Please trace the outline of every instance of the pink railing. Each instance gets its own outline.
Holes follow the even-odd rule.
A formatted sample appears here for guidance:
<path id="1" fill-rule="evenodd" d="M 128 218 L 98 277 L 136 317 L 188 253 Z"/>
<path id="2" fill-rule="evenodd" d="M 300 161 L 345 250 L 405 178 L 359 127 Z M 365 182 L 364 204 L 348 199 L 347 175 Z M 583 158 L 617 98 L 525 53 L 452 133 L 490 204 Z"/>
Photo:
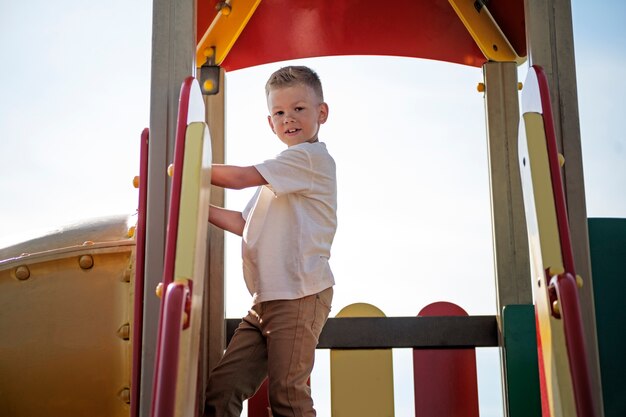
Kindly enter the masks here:
<path id="1" fill-rule="evenodd" d="M 135 284 L 132 342 L 132 363 L 131 386 L 131 397 L 130 401 L 131 413 L 131 417 L 136 417 L 139 413 L 139 397 L 140 381 L 142 342 L 143 323 L 145 254 L 146 226 L 147 200 L 149 129 L 145 128 L 142 132 L 140 142 L 139 200 L 137 225 L 135 233 L 136 241 Z"/>

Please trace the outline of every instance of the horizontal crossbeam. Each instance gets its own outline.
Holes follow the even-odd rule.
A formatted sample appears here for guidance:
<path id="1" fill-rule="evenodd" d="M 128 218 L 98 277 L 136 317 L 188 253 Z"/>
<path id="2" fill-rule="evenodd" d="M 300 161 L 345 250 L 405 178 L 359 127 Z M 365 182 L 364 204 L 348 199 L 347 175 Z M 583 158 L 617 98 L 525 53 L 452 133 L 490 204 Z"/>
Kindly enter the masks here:
<path id="1" fill-rule="evenodd" d="M 498 329 L 495 316 L 452 316 L 450 317 L 398 317 L 376 318 L 329 318 L 320 336 L 318 349 L 372 349 L 395 348 L 421 348 L 425 349 L 442 348 L 452 349 L 482 347 L 498 347 Z M 240 321 L 239 319 L 226 319 L 226 328 L 227 343 L 231 339 Z"/>

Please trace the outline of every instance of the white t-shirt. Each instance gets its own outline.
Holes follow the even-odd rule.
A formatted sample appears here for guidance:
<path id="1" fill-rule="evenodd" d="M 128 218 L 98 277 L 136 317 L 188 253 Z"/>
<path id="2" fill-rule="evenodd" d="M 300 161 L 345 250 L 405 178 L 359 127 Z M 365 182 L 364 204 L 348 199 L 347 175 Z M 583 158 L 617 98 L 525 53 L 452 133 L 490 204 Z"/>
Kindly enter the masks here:
<path id="1" fill-rule="evenodd" d="M 276 157 L 255 166 L 269 184 L 259 187 L 242 214 L 246 222 L 243 234 L 243 268 L 246 284 L 253 297 L 253 304 L 270 300 L 295 299 L 317 293 L 334 285 L 334 279 L 329 265 L 330 251 L 337 225 L 336 211 L 337 203 L 335 162 L 322 142 L 310 143 L 306 142 L 288 148 Z"/>

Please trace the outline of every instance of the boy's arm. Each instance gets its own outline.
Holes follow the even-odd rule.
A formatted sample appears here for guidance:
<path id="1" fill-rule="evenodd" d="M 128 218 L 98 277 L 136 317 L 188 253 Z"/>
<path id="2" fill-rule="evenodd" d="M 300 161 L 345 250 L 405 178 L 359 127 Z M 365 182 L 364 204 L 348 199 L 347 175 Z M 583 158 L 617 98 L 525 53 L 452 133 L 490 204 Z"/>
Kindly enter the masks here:
<path id="1" fill-rule="evenodd" d="M 241 212 L 225 209 L 221 207 L 210 205 L 209 216 L 209 222 L 214 225 L 222 229 L 238 235 L 242 236 L 245 222 Z"/>
<path id="2" fill-rule="evenodd" d="M 211 179 L 212 184 L 223 188 L 236 189 L 240 189 L 268 184 L 267 182 L 254 166 L 249 166 L 245 167 L 217 164 L 213 164 L 212 168 Z"/>

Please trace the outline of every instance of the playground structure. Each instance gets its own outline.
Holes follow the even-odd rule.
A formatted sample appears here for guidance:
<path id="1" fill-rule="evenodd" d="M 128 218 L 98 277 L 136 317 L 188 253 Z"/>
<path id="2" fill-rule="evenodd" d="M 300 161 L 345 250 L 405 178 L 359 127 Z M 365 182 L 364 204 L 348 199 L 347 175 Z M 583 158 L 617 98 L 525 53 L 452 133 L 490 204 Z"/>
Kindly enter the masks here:
<path id="1" fill-rule="evenodd" d="M 540 338 L 541 405 L 543 416 L 603 416 L 587 225 L 584 202 L 570 14 L 565 6 L 531 0 L 511 2 L 436 1 L 428 2 L 399 1 L 385 7 L 373 2 L 317 2 L 313 10 L 307 2 L 268 0 L 199 1 L 197 13 L 191 1 L 155 1 L 154 5 L 154 49 L 163 53 L 153 54 L 151 124 L 142 136 L 142 172 L 139 179 L 140 207 L 135 234 L 129 238 L 119 219 L 80 235 L 80 228 L 60 236 L 7 249 L 0 264 L 3 286 L 17 307 L 25 291 L 76 291 L 83 300 L 98 300 L 102 293 L 87 294 L 76 286 L 85 273 L 104 277 L 116 302 L 96 314 L 109 317 L 96 334 L 109 329 L 120 336 L 108 354 L 84 355 L 84 363 L 69 355 L 65 364 L 58 363 L 58 355 L 43 358 L 32 370 L 47 369 L 40 389 L 45 391 L 61 368 L 74 363 L 78 375 L 95 361 L 103 361 L 101 369 L 89 369 L 100 382 L 101 402 L 93 400 L 93 390 L 67 396 L 61 386 L 47 405 L 61 411 L 65 405 L 79 414 L 96 406 L 100 415 L 193 415 L 203 391 L 203 370 L 215 364 L 229 335 L 223 313 L 223 236 L 204 222 L 208 208 L 209 143 L 213 143 L 213 163 L 224 162 L 224 72 L 259 64 L 301 57 L 346 54 L 384 54 L 429 58 L 483 67 L 491 181 L 498 306 L 497 320 L 445 320 L 438 316 L 408 321 L 401 318 L 371 319 L 331 319 L 319 347 L 337 349 L 411 347 L 422 349 L 443 346 L 428 344 L 437 330 L 422 323 L 438 323 L 460 332 L 460 339 L 442 343 L 454 349 L 499 345 L 506 359 L 505 403 L 507 415 L 527 415 L 515 393 L 514 346 L 506 347 L 507 313 L 522 305 L 522 318 L 513 328 L 528 322 L 528 308 L 534 301 Z M 525 162 L 539 159 L 528 144 L 530 158 L 518 157 L 518 84 L 516 68 L 526 57 L 537 69 L 542 85 L 535 88 L 536 81 L 525 82 L 524 93 L 542 89 L 539 108 L 528 98 L 529 108 L 523 108 L 524 132 L 540 137 L 568 161 L 562 170 L 563 180 L 553 170 L 555 155 L 552 151 L 549 172 L 537 178 L 538 187 L 552 177 L 552 190 L 522 191 L 519 171 Z M 72 312 L 60 302 L 39 311 L 40 316 L 60 311 L 58 320 L 75 330 L 86 321 L 68 322 L 91 308 L 81 304 Z M 306 18 L 320 33 L 312 44 L 288 40 Z M 112 344 L 84 333 L 84 338 L 71 342 L 95 350 Z M 14 405 L 15 415 L 33 415 L 43 404 Z M 24 340 L 17 339 L 12 359 L 19 363 L 21 354 L 31 358 Z M 193 146 L 200 159 L 190 163 L 182 149 Z M 3 317 L 2 332 L 9 322 L 22 323 L 22 315 Z M 370 341 L 366 335 L 384 333 L 382 326 L 390 330 L 385 339 Z M 44 331 L 30 333 L 29 340 L 44 340 L 51 335 Z M 210 201 L 223 205 L 222 191 L 212 190 Z M 540 219 L 545 212 L 554 212 L 554 221 L 547 226 Z M 61 262 L 76 273 L 55 275 Z M 276 39 L 285 40 L 280 50 L 265 45 Z M 174 167 L 171 183 L 164 173 L 170 161 Z M 161 282 L 162 302 L 151 292 Z M 373 19 L 382 26 L 376 34 L 369 30 Z M 586 282 L 580 289 L 575 286 L 577 273 Z M 579 312 L 570 314 L 572 295 Z M 92 404 L 73 402 L 78 395 Z M 196 252 L 195 260 L 178 258 Z M 438 42 L 422 41 L 427 33 Z M 578 338 L 570 343 L 571 332 L 578 332 Z M 555 207 L 542 205 L 550 197 Z M 170 207 L 164 207 L 165 196 L 169 196 Z M 185 192 L 190 176 L 196 178 Z M 195 72 L 198 83 L 187 77 Z M 178 31 L 167 30 L 174 23 Z M 111 400 L 111 391 L 120 396 Z"/>

